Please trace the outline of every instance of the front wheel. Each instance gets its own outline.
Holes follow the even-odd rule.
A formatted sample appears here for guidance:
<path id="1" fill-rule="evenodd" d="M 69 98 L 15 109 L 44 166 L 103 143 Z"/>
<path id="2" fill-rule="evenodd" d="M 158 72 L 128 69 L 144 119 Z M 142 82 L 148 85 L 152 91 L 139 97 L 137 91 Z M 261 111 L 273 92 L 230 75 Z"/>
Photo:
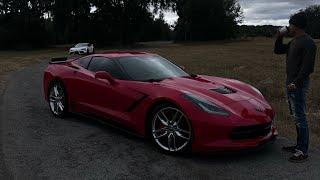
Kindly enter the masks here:
<path id="1" fill-rule="evenodd" d="M 67 94 L 65 89 L 62 83 L 60 82 L 53 82 L 51 86 L 50 87 L 48 97 L 49 95 L 49 105 L 50 109 L 54 116 L 59 117 L 64 117 L 67 113 Z"/>
<path id="2" fill-rule="evenodd" d="M 192 138 L 192 127 L 190 122 L 185 114 L 180 110 L 178 108 L 171 105 L 164 105 L 156 107 L 152 114 L 152 118 L 150 130 L 151 138 L 155 146 L 163 152 L 168 153 L 174 154 L 184 152 L 191 148 Z"/>

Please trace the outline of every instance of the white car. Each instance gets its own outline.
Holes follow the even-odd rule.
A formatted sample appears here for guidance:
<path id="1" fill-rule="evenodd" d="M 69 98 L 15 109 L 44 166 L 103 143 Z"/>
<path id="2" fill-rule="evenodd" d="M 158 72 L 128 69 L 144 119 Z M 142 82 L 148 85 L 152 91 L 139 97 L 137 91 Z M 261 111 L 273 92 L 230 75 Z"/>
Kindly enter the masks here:
<path id="1" fill-rule="evenodd" d="M 93 54 L 94 52 L 94 48 L 93 44 L 89 43 L 79 43 L 74 46 L 75 47 L 70 48 L 69 53 L 70 54 L 77 54 L 81 55 L 86 54 Z"/>

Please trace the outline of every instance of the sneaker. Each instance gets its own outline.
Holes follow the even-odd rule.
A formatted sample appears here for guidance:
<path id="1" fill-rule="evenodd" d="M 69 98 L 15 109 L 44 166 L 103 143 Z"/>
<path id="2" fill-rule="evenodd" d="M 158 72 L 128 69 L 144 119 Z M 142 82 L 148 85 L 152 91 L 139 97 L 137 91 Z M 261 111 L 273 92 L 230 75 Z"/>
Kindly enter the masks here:
<path id="1" fill-rule="evenodd" d="M 282 150 L 287 152 L 294 153 L 296 152 L 296 146 L 286 146 L 288 147 L 283 147 Z"/>
<path id="2" fill-rule="evenodd" d="M 293 156 L 289 158 L 289 161 L 292 162 L 296 163 L 300 163 L 304 162 L 308 160 L 308 155 L 304 154 L 302 151 L 298 150 L 297 149 Z"/>

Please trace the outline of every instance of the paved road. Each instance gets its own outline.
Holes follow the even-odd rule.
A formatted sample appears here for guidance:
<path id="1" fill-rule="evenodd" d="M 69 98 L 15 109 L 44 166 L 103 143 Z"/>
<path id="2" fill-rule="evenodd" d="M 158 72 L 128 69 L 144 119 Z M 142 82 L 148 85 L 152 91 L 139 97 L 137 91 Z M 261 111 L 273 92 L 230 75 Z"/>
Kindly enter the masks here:
<path id="1" fill-rule="evenodd" d="M 320 152 L 315 150 L 311 151 L 312 160 L 303 164 L 292 164 L 287 161 L 289 154 L 280 151 L 280 146 L 288 144 L 288 140 L 281 138 L 274 143 L 259 151 L 249 153 L 222 155 L 193 155 L 181 157 L 175 157 L 164 155 L 154 150 L 147 141 L 127 134 L 82 117 L 70 117 L 66 119 L 57 119 L 53 117 L 43 99 L 42 87 L 42 72 L 47 63 L 43 63 L 11 74 L 1 105 L 1 137 L 2 143 L 0 154 L 0 179 L 12 178 L 17 179 L 149 179 L 153 178 L 172 179 L 255 179 L 259 178 L 268 179 L 318 179 L 320 175 Z"/>

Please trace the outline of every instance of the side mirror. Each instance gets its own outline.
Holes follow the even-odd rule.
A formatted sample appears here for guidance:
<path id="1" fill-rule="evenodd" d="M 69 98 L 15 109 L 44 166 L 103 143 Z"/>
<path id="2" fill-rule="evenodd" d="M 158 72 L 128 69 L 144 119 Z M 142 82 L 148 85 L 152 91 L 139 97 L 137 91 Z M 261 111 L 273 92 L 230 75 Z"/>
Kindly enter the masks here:
<path id="1" fill-rule="evenodd" d="M 95 73 L 95 78 L 98 79 L 104 79 L 109 81 L 110 83 L 111 84 L 115 84 L 116 82 L 115 80 L 110 73 L 103 71 L 99 71 Z"/>

